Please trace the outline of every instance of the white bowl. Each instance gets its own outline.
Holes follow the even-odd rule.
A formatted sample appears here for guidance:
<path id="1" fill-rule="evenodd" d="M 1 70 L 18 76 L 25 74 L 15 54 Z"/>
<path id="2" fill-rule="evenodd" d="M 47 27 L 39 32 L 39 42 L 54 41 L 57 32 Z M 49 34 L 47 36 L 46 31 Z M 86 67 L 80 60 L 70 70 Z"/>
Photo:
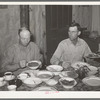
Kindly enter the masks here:
<path id="1" fill-rule="evenodd" d="M 0 81 L 1 83 L 4 79 L 4 77 L 0 77 Z"/>
<path id="2" fill-rule="evenodd" d="M 40 84 L 41 82 L 42 84 L 42 80 L 38 78 L 37 78 L 32 77 L 28 78 L 22 82 L 25 84 L 29 87 L 34 87 Z"/>
<path id="3" fill-rule="evenodd" d="M 39 61 L 33 60 L 35 61 L 30 61 L 25 65 L 27 66 L 31 69 L 33 70 L 38 68 L 42 66 L 42 65 L 41 61 Z M 30 66 L 30 64 L 31 64 L 31 65 Z"/>
<path id="4" fill-rule="evenodd" d="M 6 87 L 9 89 L 7 90 L 12 91 L 16 91 L 17 86 L 15 85 L 10 85 Z"/>
<path id="5" fill-rule="evenodd" d="M 28 76 L 28 75 L 24 73 L 22 73 L 18 75 L 17 78 L 23 81 L 24 80 L 29 77 Z"/>
<path id="6" fill-rule="evenodd" d="M 46 81 L 46 84 L 50 86 L 53 86 L 57 84 L 58 82 L 58 81 L 54 79 L 49 79 L 51 80 Z"/>
<path id="7" fill-rule="evenodd" d="M 69 89 L 73 88 L 77 83 L 75 80 L 75 79 L 68 77 L 63 77 L 59 79 L 60 84 L 64 87 L 64 88 Z M 62 80 L 64 82 L 65 80 L 65 83 L 62 83 Z M 73 83 L 70 83 L 71 82 Z"/>
<path id="8" fill-rule="evenodd" d="M 56 75 L 59 75 L 63 69 L 63 67 L 59 65 L 50 65 L 48 66 L 47 66 L 46 70 L 47 68 L 47 70 L 52 72 Z"/>
<path id="9" fill-rule="evenodd" d="M 42 80 L 42 81 L 46 81 L 53 77 L 55 75 L 51 72 L 47 71 L 39 71 L 36 76 Z"/>

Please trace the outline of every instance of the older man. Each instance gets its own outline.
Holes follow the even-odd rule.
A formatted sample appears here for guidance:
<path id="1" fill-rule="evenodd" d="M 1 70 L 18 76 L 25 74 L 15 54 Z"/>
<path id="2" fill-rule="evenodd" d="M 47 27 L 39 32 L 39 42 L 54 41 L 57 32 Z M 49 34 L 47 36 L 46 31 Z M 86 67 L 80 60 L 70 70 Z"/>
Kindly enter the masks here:
<path id="1" fill-rule="evenodd" d="M 8 49 L 5 55 L 5 60 L 4 58 L 3 64 L 1 70 L 2 72 L 9 71 L 15 72 L 19 70 L 24 69 L 26 67 L 26 63 L 29 61 L 34 60 L 40 60 L 41 62 L 42 58 L 42 54 L 41 56 L 40 51 L 38 47 L 35 43 L 30 41 L 31 34 L 30 31 L 25 28 L 23 28 L 19 30 L 18 36 L 19 42 L 15 44 L 8 48 Z"/>
<path id="2" fill-rule="evenodd" d="M 52 65 L 53 64 L 60 64 L 65 65 L 63 64 L 67 65 L 64 63 L 71 63 L 69 64 L 79 61 L 84 61 L 84 57 L 85 57 L 92 53 L 89 47 L 86 42 L 82 39 L 79 38 L 79 36 L 81 33 L 80 29 L 80 25 L 77 23 L 72 23 L 70 27 L 69 26 L 69 30 L 68 32 L 69 38 L 64 40 L 60 42 L 57 48 L 50 61 Z"/>

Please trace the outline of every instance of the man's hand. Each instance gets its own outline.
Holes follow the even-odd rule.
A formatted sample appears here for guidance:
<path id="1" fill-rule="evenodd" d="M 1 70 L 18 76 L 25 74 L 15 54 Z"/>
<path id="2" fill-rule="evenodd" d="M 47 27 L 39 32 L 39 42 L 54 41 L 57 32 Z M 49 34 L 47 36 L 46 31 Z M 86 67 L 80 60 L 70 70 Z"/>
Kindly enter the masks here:
<path id="1" fill-rule="evenodd" d="M 69 62 L 63 62 L 62 65 L 63 68 L 66 69 L 71 66 L 71 63 Z"/>
<path id="2" fill-rule="evenodd" d="M 26 60 L 21 60 L 20 63 L 19 63 L 21 68 L 27 67 L 26 66 Z"/>

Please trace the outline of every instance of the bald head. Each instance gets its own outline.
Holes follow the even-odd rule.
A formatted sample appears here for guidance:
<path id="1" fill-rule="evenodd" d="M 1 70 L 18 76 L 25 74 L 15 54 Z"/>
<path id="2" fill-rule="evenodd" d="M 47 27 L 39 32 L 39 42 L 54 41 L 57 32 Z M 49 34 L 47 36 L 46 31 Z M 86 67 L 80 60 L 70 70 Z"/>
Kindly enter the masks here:
<path id="1" fill-rule="evenodd" d="M 26 29 L 22 29 L 19 33 L 19 41 L 21 45 L 26 46 L 29 44 L 30 40 L 30 35 L 31 35 L 29 31 Z"/>

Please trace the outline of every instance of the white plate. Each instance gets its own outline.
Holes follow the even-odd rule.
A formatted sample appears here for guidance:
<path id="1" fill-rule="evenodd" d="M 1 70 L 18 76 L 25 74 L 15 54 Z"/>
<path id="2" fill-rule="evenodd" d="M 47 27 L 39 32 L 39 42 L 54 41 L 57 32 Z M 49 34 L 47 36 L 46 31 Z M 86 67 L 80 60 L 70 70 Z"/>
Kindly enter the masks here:
<path id="1" fill-rule="evenodd" d="M 49 67 L 48 65 L 46 69 L 49 71 L 54 72 L 59 72 L 63 70 L 63 67 L 59 65 L 49 65 Z"/>
<path id="2" fill-rule="evenodd" d="M 42 67 L 42 65 L 41 61 L 39 61 L 33 60 L 35 61 L 30 61 L 25 65 L 27 66 L 31 69 L 33 70 L 39 68 L 41 65 Z M 29 63 L 33 63 L 32 62 L 39 64 L 36 66 L 31 66 L 30 68 Z"/>
<path id="3" fill-rule="evenodd" d="M 54 88 L 52 87 L 48 87 L 44 86 L 43 87 L 39 87 L 33 90 L 34 91 L 58 91 Z"/>
<path id="4" fill-rule="evenodd" d="M 91 77 L 87 77 L 82 80 L 83 83 L 89 86 L 100 86 L 100 78 L 95 76 L 89 76 Z"/>
<path id="5" fill-rule="evenodd" d="M 7 82 L 5 81 L 1 82 L 3 83 L 0 82 L 0 87 L 4 86 L 4 84 L 5 86 Z"/>
<path id="6" fill-rule="evenodd" d="M 30 87 L 34 87 L 43 82 L 42 81 L 42 80 L 38 78 L 30 77 L 31 78 L 27 78 L 27 79 L 23 81 L 23 83 Z"/>

